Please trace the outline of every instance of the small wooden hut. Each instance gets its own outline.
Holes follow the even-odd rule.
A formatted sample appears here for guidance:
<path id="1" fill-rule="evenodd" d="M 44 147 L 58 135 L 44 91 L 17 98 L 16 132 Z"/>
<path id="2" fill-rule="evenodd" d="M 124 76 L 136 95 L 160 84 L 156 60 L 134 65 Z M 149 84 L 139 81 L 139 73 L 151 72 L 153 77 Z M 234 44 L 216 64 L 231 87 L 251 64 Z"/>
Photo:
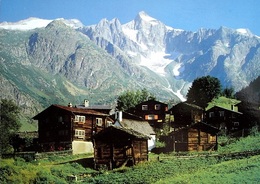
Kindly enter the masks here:
<path id="1" fill-rule="evenodd" d="M 148 160 L 148 141 L 149 137 L 133 130 L 120 127 L 110 126 L 97 134 L 93 136 L 94 154 L 94 168 L 97 169 L 104 166 L 108 168 L 108 169 L 112 169 L 120 167 L 124 165 L 128 165 L 130 166 L 135 165 L 141 162 Z"/>
<path id="2" fill-rule="evenodd" d="M 198 122 L 184 128 L 171 132 L 169 138 L 167 142 L 167 145 L 168 151 L 201 151 L 216 150 L 217 148 L 217 134 L 219 130 L 216 128 L 202 122 Z"/>

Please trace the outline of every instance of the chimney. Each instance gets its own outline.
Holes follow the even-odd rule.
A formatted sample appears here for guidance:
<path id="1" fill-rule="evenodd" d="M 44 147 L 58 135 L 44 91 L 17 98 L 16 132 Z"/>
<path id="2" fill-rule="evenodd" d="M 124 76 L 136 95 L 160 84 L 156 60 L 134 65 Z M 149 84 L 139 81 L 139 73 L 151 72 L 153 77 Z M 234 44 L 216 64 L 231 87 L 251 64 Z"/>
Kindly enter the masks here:
<path id="1" fill-rule="evenodd" d="M 84 102 L 84 107 L 89 107 L 89 101 L 85 99 Z"/>
<path id="2" fill-rule="evenodd" d="M 235 111 L 235 105 L 232 104 L 231 106 L 231 110 L 234 111 Z"/>
<path id="3" fill-rule="evenodd" d="M 72 103 L 68 103 L 68 107 L 72 107 Z"/>
<path id="4" fill-rule="evenodd" d="M 121 122 L 122 120 L 122 111 L 117 111 L 115 114 L 115 120 Z"/>

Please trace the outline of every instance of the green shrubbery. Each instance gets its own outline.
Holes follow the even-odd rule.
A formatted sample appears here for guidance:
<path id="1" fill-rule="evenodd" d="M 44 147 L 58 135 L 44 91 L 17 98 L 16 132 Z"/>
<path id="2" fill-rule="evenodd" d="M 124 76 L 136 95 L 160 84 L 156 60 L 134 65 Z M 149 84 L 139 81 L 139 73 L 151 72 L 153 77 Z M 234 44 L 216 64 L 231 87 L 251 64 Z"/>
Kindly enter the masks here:
<path id="1" fill-rule="evenodd" d="M 220 144 L 218 151 L 220 153 L 221 153 L 240 152 L 245 151 L 257 150 L 260 149 L 260 144 L 259 139 L 260 141 L 260 133 L 257 132 L 259 131 L 251 130 L 255 132 L 254 133 L 244 138 L 236 139 L 234 139 L 231 143 L 224 146 L 221 146 Z M 221 141 L 224 141 L 222 142 L 228 141 L 228 138 L 224 137 L 224 139 L 222 136 Z"/>

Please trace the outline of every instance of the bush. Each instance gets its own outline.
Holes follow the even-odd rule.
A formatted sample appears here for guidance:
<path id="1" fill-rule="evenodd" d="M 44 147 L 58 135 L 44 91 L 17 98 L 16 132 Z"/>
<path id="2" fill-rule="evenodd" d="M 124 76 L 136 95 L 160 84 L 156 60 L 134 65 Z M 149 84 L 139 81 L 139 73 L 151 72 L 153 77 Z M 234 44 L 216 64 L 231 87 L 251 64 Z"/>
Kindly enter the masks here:
<path id="1" fill-rule="evenodd" d="M 64 180 L 60 178 L 53 175 L 52 174 L 45 171 L 41 171 L 37 173 L 36 177 L 33 182 L 33 183 L 38 184 L 47 184 L 51 183 L 60 184 L 64 184 L 68 183 Z"/>
<path id="2" fill-rule="evenodd" d="M 20 173 L 16 172 L 14 168 L 8 165 L 7 166 L 1 167 L 0 170 L 0 181 L 3 183 L 9 183 L 10 181 L 10 179 L 13 175 L 18 174 Z"/>

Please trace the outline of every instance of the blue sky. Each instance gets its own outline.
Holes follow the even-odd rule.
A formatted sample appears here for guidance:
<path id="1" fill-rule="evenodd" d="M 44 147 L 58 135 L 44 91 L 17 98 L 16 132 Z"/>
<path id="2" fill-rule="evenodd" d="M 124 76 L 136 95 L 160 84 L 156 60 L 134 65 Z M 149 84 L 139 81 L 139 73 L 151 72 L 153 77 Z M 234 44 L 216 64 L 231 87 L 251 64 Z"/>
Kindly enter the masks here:
<path id="1" fill-rule="evenodd" d="M 221 26 L 223 26 L 235 29 L 240 28 L 248 28 L 253 33 L 260 36 L 260 0 L 0 0 L 0 21 L 14 22 L 31 17 L 36 17 L 46 19 L 50 19 L 63 18 L 68 19 L 75 18 L 80 20 L 85 25 L 89 25 L 98 23 L 103 18 L 110 20 L 116 17 L 123 23 L 133 20 L 139 11 L 144 11 L 149 15 L 161 21 L 171 27 L 183 29 L 189 31 L 196 31 L 200 28 L 210 28 L 217 29 Z"/>

